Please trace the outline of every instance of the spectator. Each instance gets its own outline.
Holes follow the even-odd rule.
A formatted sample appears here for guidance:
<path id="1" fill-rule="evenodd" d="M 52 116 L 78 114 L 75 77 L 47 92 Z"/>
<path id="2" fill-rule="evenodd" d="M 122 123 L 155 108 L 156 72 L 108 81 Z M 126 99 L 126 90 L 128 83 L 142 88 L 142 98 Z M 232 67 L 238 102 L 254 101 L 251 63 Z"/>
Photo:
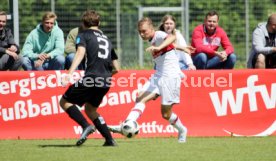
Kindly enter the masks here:
<path id="1" fill-rule="evenodd" d="M 42 22 L 34 29 L 31 32 L 27 37 L 24 45 L 22 51 L 23 57 L 23 66 L 24 70 L 63 70 L 65 61 L 64 55 L 64 38 L 63 31 L 59 28 L 56 20 L 57 18 L 56 14 L 52 12 L 46 12 L 42 18 Z"/>
<path id="2" fill-rule="evenodd" d="M 270 15 L 267 21 L 267 22 L 260 23 L 253 32 L 252 39 L 252 48 L 247 65 L 248 68 L 261 68 L 259 69 L 268 68 L 276 68 L 276 14 L 271 14 L 273 15 Z"/>
<path id="3" fill-rule="evenodd" d="M 219 16 L 216 11 L 209 11 L 205 17 L 204 24 L 198 25 L 194 30 L 192 36 L 192 46 L 196 48 L 195 52 L 192 56 L 193 61 L 197 69 L 233 69 L 236 61 L 236 55 L 234 54 L 234 50 L 232 45 L 226 33 L 222 28 L 218 26 Z M 223 51 L 218 51 L 221 44 Z"/>
<path id="4" fill-rule="evenodd" d="M 182 71 L 183 70 L 194 70 L 196 69 L 191 58 L 191 53 L 196 49 L 191 46 L 187 46 L 187 44 L 183 36 L 180 32 L 180 31 L 175 29 L 176 25 L 176 21 L 174 17 L 171 15 L 166 15 L 162 18 L 162 22 L 159 28 L 162 31 L 164 31 L 169 34 L 174 34 L 175 32 L 176 38 L 176 42 L 175 40 L 174 45 L 176 49 L 176 53 L 178 57 L 179 61 L 179 65 Z"/>
<path id="5" fill-rule="evenodd" d="M 78 27 L 77 27 L 70 30 L 68 35 L 66 39 L 65 46 L 65 54 L 67 55 L 65 59 L 65 69 L 69 69 L 73 61 L 74 55 L 75 57 L 76 49 L 76 38 L 79 32 L 80 32 L 84 29 L 83 28 L 82 26 Z M 84 70 L 85 68 L 85 59 L 83 59 L 82 63 L 78 66 L 78 70 Z"/>
<path id="6" fill-rule="evenodd" d="M 6 12 L 2 11 L 0 11 L 0 71 L 8 70 L 12 70 L 14 71 L 19 69 L 22 64 L 22 57 L 19 55 L 20 51 L 19 47 L 15 42 L 12 34 L 10 29 L 6 27 L 7 20 L 7 16 Z"/>

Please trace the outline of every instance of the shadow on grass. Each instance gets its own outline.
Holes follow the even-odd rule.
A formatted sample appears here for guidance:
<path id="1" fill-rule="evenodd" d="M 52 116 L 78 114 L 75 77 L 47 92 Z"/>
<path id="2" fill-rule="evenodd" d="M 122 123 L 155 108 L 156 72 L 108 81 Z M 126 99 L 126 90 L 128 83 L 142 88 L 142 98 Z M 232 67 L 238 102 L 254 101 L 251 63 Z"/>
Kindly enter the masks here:
<path id="1" fill-rule="evenodd" d="M 69 148 L 74 147 L 78 148 L 83 147 L 101 147 L 101 145 L 92 145 L 88 144 L 80 146 L 76 146 L 75 144 L 49 144 L 45 145 L 38 145 L 39 148 Z"/>
<path id="2" fill-rule="evenodd" d="M 54 147 L 81 147 L 79 146 L 74 145 L 62 144 L 53 144 L 51 145 L 39 145 L 37 146 L 41 148 Z"/>

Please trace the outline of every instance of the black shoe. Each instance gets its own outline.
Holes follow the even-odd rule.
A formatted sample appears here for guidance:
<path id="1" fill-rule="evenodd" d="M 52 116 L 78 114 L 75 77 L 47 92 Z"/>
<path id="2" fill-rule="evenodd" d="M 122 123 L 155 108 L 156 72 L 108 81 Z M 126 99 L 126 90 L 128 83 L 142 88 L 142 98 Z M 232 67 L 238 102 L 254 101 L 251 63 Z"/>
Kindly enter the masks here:
<path id="1" fill-rule="evenodd" d="M 95 127 L 90 125 L 91 126 L 89 126 L 84 129 L 80 138 L 77 142 L 76 145 L 79 146 L 83 144 L 86 140 L 88 136 L 89 135 L 96 131 Z"/>
<path id="2" fill-rule="evenodd" d="M 118 145 L 115 140 L 112 139 L 111 141 L 104 141 L 106 142 L 102 145 L 105 146 L 118 146 Z"/>

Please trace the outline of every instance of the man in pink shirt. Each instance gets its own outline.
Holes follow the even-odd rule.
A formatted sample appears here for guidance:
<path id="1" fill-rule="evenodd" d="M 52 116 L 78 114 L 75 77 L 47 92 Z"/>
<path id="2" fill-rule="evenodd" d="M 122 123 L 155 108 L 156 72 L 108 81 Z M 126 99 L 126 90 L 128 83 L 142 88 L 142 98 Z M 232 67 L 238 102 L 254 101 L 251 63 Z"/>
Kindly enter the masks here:
<path id="1" fill-rule="evenodd" d="M 205 17 L 204 24 L 198 25 L 194 30 L 192 36 L 192 46 L 197 50 L 193 53 L 192 58 L 195 65 L 197 69 L 231 69 L 234 67 L 236 60 L 236 56 L 234 53 L 234 49 L 226 33 L 222 28 L 218 26 L 219 16 L 216 11 L 209 11 Z M 221 45 L 224 50 L 220 51 L 218 50 Z"/>

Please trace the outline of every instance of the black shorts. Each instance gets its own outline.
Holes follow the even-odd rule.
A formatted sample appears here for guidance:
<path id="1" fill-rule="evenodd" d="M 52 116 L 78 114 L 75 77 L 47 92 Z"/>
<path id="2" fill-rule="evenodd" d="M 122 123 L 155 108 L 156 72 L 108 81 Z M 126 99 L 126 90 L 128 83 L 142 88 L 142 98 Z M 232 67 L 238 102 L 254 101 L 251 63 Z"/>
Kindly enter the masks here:
<path id="1" fill-rule="evenodd" d="M 264 68 L 276 68 L 276 53 L 271 53 L 273 54 L 264 55 L 265 57 L 265 61 L 266 67 Z M 252 63 L 252 67 L 255 68 L 255 63 L 256 65 L 257 58 L 260 53 L 257 53 L 253 58 Z"/>
<path id="2" fill-rule="evenodd" d="M 69 102 L 77 105 L 82 106 L 86 103 L 90 103 L 92 106 L 97 107 L 99 106 L 102 100 L 105 95 L 109 90 L 109 87 L 98 87 L 94 86 L 90 87 L 84 86 L 81 80 L 70 86 L 62 97 Z"/>

